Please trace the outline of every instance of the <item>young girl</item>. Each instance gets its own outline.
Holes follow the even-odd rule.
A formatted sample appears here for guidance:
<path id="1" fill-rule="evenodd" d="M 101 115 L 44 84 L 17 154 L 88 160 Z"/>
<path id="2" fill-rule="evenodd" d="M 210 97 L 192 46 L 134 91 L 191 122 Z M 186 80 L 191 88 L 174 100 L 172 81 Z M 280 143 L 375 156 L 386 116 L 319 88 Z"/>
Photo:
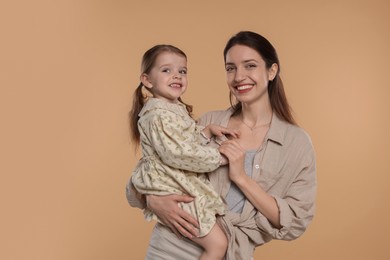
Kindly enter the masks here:
<path id="1" fill-rule="evenodd" d="M 199 236 L 190 239 L 203 247 L 204 251 L 200 259 L 223 259 L 227 246 L 227 239 L 223 231 L 216 223 L 216 215 L 224 215 L 226 209 L 221 197 L 214 191 L 206 176 L 206 172 L 211 172 L 223 164 L 227 164 L 227 160 L 222 157 L 217 148 L 206 146 L 212 136 L 230 135 L 234 137 L 238 136 L 237 132 L 217 125 L 209 125 L 203 129 L 197 125 L 190 115 L 192 107 L 182 102 L 181 97 L 187 87 L 187 59 L 185 53 L 172 45 L 156 45 L 144 54 L 142 64 L 141 82 L 135 92 L 133 107 L 130 114 L 132 137 L 137 144 L 141 144 L 143 155 L 132 175 L 132 181 L 137 191 L 143 194 L 165 195 L 172 194 L 188 194 L 194 198 L 193 202 L 180 204 L 182 208 L 197 218 L 199 225 Z M 146 208 L 144 212 L 146 220 L 158 219 L 152 212 Z M 152 96 L 148 98 L 141 92 L 144 87 Z"/>

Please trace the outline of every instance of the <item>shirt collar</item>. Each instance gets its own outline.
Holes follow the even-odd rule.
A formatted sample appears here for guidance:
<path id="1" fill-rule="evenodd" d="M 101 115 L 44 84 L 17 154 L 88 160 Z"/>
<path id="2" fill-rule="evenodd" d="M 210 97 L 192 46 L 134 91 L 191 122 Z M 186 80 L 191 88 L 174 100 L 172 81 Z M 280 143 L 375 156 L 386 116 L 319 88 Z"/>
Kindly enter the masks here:
<path id="1" fill-rule="evenodd" d="M 140 117 L 144 115 L 146 113 L 151 110 L 158 109 L 162 109 L 170 111 L 175 113 L 178 114 L 188 115 L 188 113 L 184 104 L 180 102 L 174 103 L 167 102 L 167 101 L 156 98 L 149 98 L 142 109 L 138 115 Z"/>
<path id="2" fill-rule="evenodd" d="M 267 139 L 271 140 L 280 144 L 281 145 L 283 145 L 287 129 L 289 125 L 290 124 L 282 120 L 277 116 L 275 112 L 274 111 L 272 118 L 272 120 L 269 131 L 267 135 Z"/>
<path id="3" fill-rule="evenodd" d="M 266 135 L 267 140 L 271 140 L 282 145 L 283 145 L 287 129 L 288 128 L 290 124 L 282 120 L 277 116 L 275 112 L 274 111 L 272 118 L 271 124 L 267 136 Z M 228 111 L 222 121 L 222 125 L 227 126 L 229 120 L 234 111 L 232 108 L 229 108 Z"/>

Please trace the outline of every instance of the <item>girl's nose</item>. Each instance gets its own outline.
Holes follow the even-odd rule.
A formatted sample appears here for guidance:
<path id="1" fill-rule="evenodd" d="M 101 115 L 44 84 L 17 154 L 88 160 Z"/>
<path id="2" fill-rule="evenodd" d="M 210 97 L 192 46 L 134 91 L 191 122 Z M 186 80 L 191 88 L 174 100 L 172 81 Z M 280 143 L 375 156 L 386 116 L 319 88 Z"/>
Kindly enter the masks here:
<path id="1" fill-rule="evenodd" d="M 179 73 L 174 73 L 173 75 L 173 79 L 180 79 L 181 78 L 181 74 Z"/>

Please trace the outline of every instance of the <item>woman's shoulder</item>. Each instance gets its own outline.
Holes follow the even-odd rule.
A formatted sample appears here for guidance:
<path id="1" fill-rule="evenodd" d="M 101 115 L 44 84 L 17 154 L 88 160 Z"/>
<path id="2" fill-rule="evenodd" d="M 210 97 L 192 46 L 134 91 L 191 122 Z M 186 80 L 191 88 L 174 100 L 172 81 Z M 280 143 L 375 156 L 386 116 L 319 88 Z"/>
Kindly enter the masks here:
<path id="1" fill-rule="evenodd" d="M 301 126 L 288 123 L 285 123 L 288 125 L 287 129 L 287 133 L 291 135 L 293 135 L 299 138 L 308 139 L 310 139 L 310 137 L 306 130 L 302 127 Z"/>
<path id="2" fill-rule="evenodd" d="M 229 110 L 212 110 L 214 111 L 209 111 L 205 113 L 201 116 L 201 118 L 206 117 L 212 117 L 210 118 L 216 117 L 220 117 L 226 115 L 226 112 Z"/>
<path id="3" fill-rule="evenodd" d="M 227 109 L 223 110 L 215 110 L 207 112 L 202 115 L 201 116 L 198 121 L 201 125 L 207 125 L 212 123 L 214 124 L 221 123 L 227 119 L 228 118 L 229 118 L 232 113 L 231 109 Z"/>
<path id="4" fill-rule="evenodd" d="M 280 119 L 276 116 L 275 116 L 271 125 L 271 130 L 270 128 L 269 136 L 275 141 L 287 147 L 298 147 L 302 148 L 306 147 L 308 148 L 312 147 L 312 141 L 310 136 L 306 130 L 300 126 L 292 124 Z"/>
<path id="5" fill-rule="evenodd" d="M 284 146 L 285 147 L 289 150 L 294 150 L 296 154 L 303 153 L 304 153 L 306 157 L 310 157 L 311 158 L 316 155 L 314 155 L 315 151 L 311 137 L 307 131 L 303 128 L 300 126 L 294 125 L 289 123 L 285 133 Z"/>

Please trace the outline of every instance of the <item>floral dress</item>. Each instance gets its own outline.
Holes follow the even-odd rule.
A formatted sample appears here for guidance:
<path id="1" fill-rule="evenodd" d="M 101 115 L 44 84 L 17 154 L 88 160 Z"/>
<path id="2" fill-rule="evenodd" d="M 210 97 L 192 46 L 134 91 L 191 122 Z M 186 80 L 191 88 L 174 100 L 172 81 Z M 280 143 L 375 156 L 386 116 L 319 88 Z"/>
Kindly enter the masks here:
<path id="1" fill-rule="evenodd" d="M 132 174 L 132 181 L 136 189 L 143 194 L 165 195 L 172 194 L 189 195 L 195 198 L 192 203 L 180 203 L 181 207 L 197 219 L 200 226 L 200 236 L 206 236 L 216 222 L 216 215 L 225 215 L 226 207 L 221 198 L 214 190 L 208 179 L 206 174 L 218 168 L 221 160 L 221 155 L 217 149 L 206 145 L 207 141 L 200 133 L 203 128 L 197 125 L 195 121 L 189 116 L 184 104 L 180 103 L 174 104 L 155 98 L 150 98 L 139 114 L 138 128 L 140 132 L 140 136 L 142 151 L 142 156 Z M 147 207 L 144 211 L 145 219 L 149 221 L 158 219 Z"/>

